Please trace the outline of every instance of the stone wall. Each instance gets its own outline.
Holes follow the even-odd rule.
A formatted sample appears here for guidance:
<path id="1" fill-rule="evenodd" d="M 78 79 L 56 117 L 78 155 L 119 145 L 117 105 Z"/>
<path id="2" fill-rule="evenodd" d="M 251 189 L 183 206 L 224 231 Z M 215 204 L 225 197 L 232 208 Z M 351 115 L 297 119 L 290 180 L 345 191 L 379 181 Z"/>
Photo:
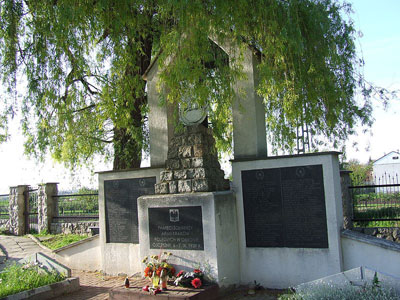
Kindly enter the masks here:
<path id="1" fill-rule="evenodd" d="M 76 221 L 78 222 L 74 222 L 52 223 L 51 226 L 51 233 L 54 234 L 91 234 L 91 227 L 99 227 L 99 222 L 97 221 Z"/>
<path id="2" fill-rule="evenodd" d="M 367 228 L 359 228 L 355 227 L 351 230 L 355 231 L 379 238 L 400 243 L 400 228 L 388 227 Z"/>
<path id="3" fill-rule="evenodd" d="M 202 192 L 220 191 L 229 189 L 229 181 L 224 178 L 224 171 L 222 170 L 218 161 L 217 151 L 215 147 L 215 141 L 212 134 L 212 130 L 201 125 L 194 126 L 186 126 L 181 134 L 176 132 L 169 145 L 168 150 L 168 158 L 166 161 L 166 169 L 160 173 L 160 182 L 155 185 L 155 194 L 174 194 L 179 193 Z"/>

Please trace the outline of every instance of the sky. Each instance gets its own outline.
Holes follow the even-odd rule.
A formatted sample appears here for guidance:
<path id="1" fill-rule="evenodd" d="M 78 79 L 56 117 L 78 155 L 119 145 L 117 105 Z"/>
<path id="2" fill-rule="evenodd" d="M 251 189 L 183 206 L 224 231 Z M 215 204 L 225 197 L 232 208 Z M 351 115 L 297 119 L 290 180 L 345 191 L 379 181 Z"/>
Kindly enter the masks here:
<path id="1" fill-rule="evenodd" d="M 352 0 L 354 12 L 353 19 L 357 28 L 362 32 L 357 42 L 359 47 L 362 51 L 365 62 L 364 73 L 366 79 L 376 85 L 389 89 L 395 89 L 400 90 L 400 20 L 399 16 L 400 8 L 400 0 Z M 388 107 L 385 109 L 380 101 L 374 100 L 372 102 L 374 110 L 373 115 L 375 121 L 371 129 L 372 136 L 368 134 L 363 134 L 359 128 L 359 135 L 351 138 L 347 144 L 347 159 L 357 159 L 364 163 L 370 159 L 375 160 L 392 151 L 396 151 L 400 150 L 400 140 L 398 132 L 400 128 L 400 92 L 398 97 L 389 103 Z M 354 142 L 358 143 L 357 147 L 352 146 Z"/>
<path id="2" fill-rule="evenodd" d="M 358 50 L 362 52 L 365 61 L 364 74 L 366 79 L 376 85 L 389 89 L 400 89 L 400 19 L 399 15 L 400 9 L 400 0 L 349 0 L 353 5 L 354 13 L 352 17 L 355 23 L 355 27 L 361 32 L 357 41 Z M 60 190 L 75 189 L 84 186 L 97 187 L 97 175 L 86 169 L 75 170 L 73 175 L 61 165 L 54 162 L 49 156 L 44 163 L 38 163 L 25 157 L 23 153 L 23 141 L 18 120 L 13 120 L 10 125 L 12 137 L 6 144 L 0 144 L 0 194 L 5 194 L 9 192 L 9 187 L 19 185 L 26 184 L 34 186 L 40 183 L 49 182 L 58 182 Z M 370 129 L 370 133 L 364 134 L 362 126 L 357 128 L 358 135 L 351 138 L 346 144 L 347 152 L 347 159 L 357 159 L 364 164 L 370 159 L 374 160 L 392 151 L 400 150 L 400 136 L 398 132 L 400 128 L 400 95 L 385 108 L 379 100 L 372 100 L 374 123 Z M 111 170 L 111 163 L 105 163 L 99 159 L 95 164 L 95 171 Z"/>

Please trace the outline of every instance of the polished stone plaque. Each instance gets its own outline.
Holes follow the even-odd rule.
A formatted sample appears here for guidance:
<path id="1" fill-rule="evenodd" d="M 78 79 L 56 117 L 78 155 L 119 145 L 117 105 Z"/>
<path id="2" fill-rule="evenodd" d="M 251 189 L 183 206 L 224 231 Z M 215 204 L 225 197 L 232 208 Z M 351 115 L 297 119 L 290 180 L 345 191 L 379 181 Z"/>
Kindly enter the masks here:
<path id="1" fill-rule="evenodd" d="M 137 198 L 143 195 L 149 195 L 154 194 L 154 185 L 156 182 L 156 177 L 148 177 L 144 178 L 123 179 L 115 180 L 110 180 L 104 181 L 105 206 L 106 236 L 106 243 L 132 243 L 139 244 L 138 222 Z"/>
<path id="2" fill-rule="evenodd" d="M 328 248 L 328 241 L 322 164 L 305 166 L 251 170 L 242 171 L 242 182 L 246 240 L 247 247 L 279 247 L 302 248 Z"/>
<path id="3" fill-rule="evenodd" d="M 184 207 L 174 207 L 148 208 L 149 226 L 150 249 L 161 249 L 184 250 L 204 250 L 203 230 L 202 219 L 202 211 L 201 206 L 188 206 Z"/>

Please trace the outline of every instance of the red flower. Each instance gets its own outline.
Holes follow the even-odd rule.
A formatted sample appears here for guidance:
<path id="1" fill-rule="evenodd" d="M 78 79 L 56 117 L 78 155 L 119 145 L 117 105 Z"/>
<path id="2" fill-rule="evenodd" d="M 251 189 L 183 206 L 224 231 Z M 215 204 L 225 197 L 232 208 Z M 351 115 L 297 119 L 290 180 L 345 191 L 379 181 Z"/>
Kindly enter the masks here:
<path id="1" fill-rule="evenodd" d="M 194 269 L 193 273 L 194 271 L 194 273 L 198 274 L 202 273 L 202 271 L 198 269 Z"/>
<path id="2" fill-rule="evenodd" d="M 200 279 L 198 278 L 196 278 L 192 280 L 191 283 L 194 288 L 198 288 L 201 287 L 202 283 Z"/>
<path id="3" fill-rule="evenodd" d="M 156 270 L 156 276 L 160 277 L 161 273 L 163 269 L 164 268 L 160 267 Z"/>
<path id="4" fill-rule="evenodd" d="M 145 277 L 151 277 L 153 273 L 152 269 L 150 267 L 146 267 L 144 271 Z"/>
<path id="5" fill-rule="evenodd" d="M 179 277 L 183 275 L 184 273 L 184 272 L 182 269 L 177 275 L 176 277 Z"/>

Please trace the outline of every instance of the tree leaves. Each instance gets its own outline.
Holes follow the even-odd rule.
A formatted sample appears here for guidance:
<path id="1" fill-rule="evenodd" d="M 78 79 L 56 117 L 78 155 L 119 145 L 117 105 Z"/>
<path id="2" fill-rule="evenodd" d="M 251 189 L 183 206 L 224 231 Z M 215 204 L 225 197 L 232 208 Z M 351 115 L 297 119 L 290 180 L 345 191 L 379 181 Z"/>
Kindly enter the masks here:
<path id="1" fill-rule="evenodd" d="M 233 82 L 244 76 L 242 61 L 243 50 L 249 47 L 260 56 L 258 94 L 264 99 L 268 136 L 275 149 L 293 149 L 297 126 L 307 123 L 316 136 L 327 136 L 335 143 L 344 141 L 351 132 L 357 120 L 369 125 L 371 108 L 368 99 L 359 104 L 354 99 L 355 89 L 365 83 L 358 80 L 353 26 L 341 16 L 350 7 L 336 0 L 264 0 L 156 1 L 124 0 L 114 1 L 38 0 L 34 1 L 4 0 L 1 3 L 0 38 L 1 79 L 14 91 L 17 74 L 25 74 L 28 83 L 26 96 L 21 104 L 12 104 L 23 108 L 23 127 L 27 138 L 26 151 L 39 157 L 49 150 L 56 159 L 75 165 L 84 163 L 94 154 L 99 153 L 109 157 L 120 152 L 124 160 L 139 160 L 146 141 L 145 119 L 147 110 L 146 83 L 142 77 L 150 63 L 151 58 L 159 55 L 161 85 L 170 91 L 161 97 L 166 101 L 179 103 L 188 91 L 199 105 L 208 104 L 210 108 L 210 119 L 219 150 L 229 150 L 232 144 L 231 104 L 234 98 Z M 238 49 L 236 55 L 228 57 L 229 49 Z"/>

